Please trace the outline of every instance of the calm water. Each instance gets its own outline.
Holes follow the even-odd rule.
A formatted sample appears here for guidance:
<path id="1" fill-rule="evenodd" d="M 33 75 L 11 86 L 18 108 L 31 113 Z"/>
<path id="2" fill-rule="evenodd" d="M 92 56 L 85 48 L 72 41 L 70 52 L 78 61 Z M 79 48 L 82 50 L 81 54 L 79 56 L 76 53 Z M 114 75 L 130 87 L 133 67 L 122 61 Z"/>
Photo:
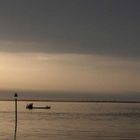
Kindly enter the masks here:
<path id="1" fill-rule="evenodd" d="M 35 102 L 34 105 L 39 106 L 45 106 L 46 104 L 51 105 L 52 108 L 49 110 L 26 110 L 25 107 L 28 102 L 18 102 L 18 123 L 17 136 L 17 140 L 140 140 L 140 104 L 127 104 L 105 103 L 59 103 L 51 102 L 47 103 Z M 0 102 L 0 140 L 14 140 L 14 102 Z"/>

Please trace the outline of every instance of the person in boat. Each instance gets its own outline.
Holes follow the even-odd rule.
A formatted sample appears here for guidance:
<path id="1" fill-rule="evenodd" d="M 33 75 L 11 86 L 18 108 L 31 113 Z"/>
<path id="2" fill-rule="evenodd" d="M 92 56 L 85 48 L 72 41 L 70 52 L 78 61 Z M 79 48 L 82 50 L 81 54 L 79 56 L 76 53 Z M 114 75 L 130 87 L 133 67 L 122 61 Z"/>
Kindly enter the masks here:
<path id="1" fill-rule="evenodd" d="M 33 109 L 33 103 L 29 103 L 31 104 L 27 104 L 26 108 L 31 109 Z"/>

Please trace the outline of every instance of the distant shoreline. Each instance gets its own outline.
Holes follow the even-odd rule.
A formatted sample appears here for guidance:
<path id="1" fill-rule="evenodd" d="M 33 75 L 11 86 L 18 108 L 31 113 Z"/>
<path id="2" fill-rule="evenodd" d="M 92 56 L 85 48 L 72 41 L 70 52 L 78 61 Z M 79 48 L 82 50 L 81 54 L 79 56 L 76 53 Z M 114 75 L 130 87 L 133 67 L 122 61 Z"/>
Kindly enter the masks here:
<path id="1" fill-rule="evenodd" d="M 21 101 L 28 102 L 74 102 L 89 103 L 140 103 L 140 101 L 110 101 L 112 100 L 108 101 L 103 101 L 89 100 L 47 100 L 33 99 L 18 99 L 18 101 L 19 101 L 23 102 Z M 0 99 L 0 101 L 14 101 L 14 99 Z"/>

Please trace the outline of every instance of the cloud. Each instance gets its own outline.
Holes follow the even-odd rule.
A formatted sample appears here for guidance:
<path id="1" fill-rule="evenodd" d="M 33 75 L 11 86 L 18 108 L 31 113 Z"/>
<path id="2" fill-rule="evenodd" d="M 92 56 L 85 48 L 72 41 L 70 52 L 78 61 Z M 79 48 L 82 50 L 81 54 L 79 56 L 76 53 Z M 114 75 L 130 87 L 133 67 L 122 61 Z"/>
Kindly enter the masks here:
<path id="1" fill-rule="evenodd" d="M 38 1 L 34 0 L 28 1 L 22 0 L 24 1 L 13 1 L 15 2 L 7 1 L 0 1 L 0 19 L 1 17 L 0 26 L 0 51 L 11 52 L 33 52 L 56 53 L 68 53 L 87 54 L 110 55 L 110 56 L 127 57 L 139 59 L 140 57 L 140 41 L 139 43 L 140 38 L 139 25 L 140 25 L 139 10 L 139 1 L 111 1 L 97 1 L 93 1 L 89 0 L 85 2 L 86 1 L 81 0 L 67 1 L 62 0 L 58 1 L 57 0 L 45 1 Z"/>

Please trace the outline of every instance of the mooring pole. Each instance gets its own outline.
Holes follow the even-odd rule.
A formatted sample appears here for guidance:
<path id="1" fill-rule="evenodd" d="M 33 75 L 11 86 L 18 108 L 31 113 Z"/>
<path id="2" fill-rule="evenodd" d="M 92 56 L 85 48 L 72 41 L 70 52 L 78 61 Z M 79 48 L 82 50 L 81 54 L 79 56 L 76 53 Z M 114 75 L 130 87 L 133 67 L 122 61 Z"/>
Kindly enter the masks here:
<path id="1" fill-rule="evenodd" d="M 18 96 L 16 92 L 14 96 L 15 98 L 15 133 L 14 140 L 16 140 L 16 136 L 17 128 L 17 98 Z"/>

